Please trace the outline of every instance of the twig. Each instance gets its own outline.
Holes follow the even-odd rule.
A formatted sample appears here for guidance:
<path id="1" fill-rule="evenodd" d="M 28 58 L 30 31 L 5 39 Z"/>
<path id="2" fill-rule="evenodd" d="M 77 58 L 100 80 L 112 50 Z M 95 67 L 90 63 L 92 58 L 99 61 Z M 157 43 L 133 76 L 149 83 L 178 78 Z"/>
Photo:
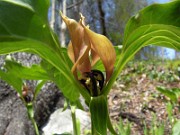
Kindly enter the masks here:
<path id="1" fill-rule="evenodd" d="M 142 127 L 144 127 L 144 123 L 143 125 L 142 121 L 144 119 L 140 118 L 139 118 L 133 114 L 132 113 L 120 112 L 119 115 L 121 118 L 126 119 L 127 119 L 131 122 L 133 122 Z"/>

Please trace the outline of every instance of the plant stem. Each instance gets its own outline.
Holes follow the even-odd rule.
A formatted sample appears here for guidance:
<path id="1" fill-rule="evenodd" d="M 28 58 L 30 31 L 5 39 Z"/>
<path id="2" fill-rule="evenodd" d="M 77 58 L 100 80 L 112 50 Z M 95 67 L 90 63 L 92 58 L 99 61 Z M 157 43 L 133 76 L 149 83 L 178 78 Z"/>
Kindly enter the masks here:
<path id="1" fill-rule="evenodd" d="M 75 112 L 76 108 L 77 107 L 72 105 L 71 108 L 71 113 L 73 125 L 73 129 L 74 135 L 79 135 L 77 125 L 76 116 Z"/>
<path id="2" fill-rule="evenodd" d="M 36 122 L 34 118 L 34 114 L 33 103 L 26 103 L 26 107 L 28 112 L 28 115 L 34 127 L 36 135 L 40 135 L 39 132 Z"/>
<path id="3" fill-rule="evenodd" d="M 39 132 L 36 122 L 33 117 L 32 119 L 31 117 L 31 120 L 35 129 L 35 131 L 36 135 L 40 135 Z"/>

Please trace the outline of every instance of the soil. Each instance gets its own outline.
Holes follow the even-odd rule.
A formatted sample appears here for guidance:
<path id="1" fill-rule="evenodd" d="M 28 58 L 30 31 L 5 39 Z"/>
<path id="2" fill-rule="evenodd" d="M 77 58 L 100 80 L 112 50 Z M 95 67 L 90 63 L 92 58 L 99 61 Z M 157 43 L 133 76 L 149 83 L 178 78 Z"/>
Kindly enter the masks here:
<path id="1" fill-rule="evenodd" d="M 117 82 L 109 94 L 108 100 L 109 102 L 109 109 L 111 118 L 114 123 L 118 123 L 119 119 L 122 118 L 125 124 L 126 122 L 127 124 L 127 120 L 131 122 L 131 135 L 144 135 L 143 131 L 146 123 L 147 128 L 150 129 L 152 128 L 152 124 L 162 125 L 162 123 L 165 123 L 165 135 L 171 135 L 172 129 L 172 128 L 169 122 L 168 117 L 166 106 L 169 101 L 171 100 L 156 90 L 157 85 L 158 86 L 164 86 L 168 88 L 180 88 L 180 78 L 179 81 L 171 82 L 166 82 L 155 80 L 150 79 L 146 74 L 141 74 L 131 78 L 131 81 L 127 84 L 124 83 L 124 81 Z M 180 104 L 176 104 L 173 109 L 173 116 L 178 119 L 180 119 L 180 115 L 179 110 L 180 108 Z M 154 116 L 156 116 L 156 118 L 155 123 L 153 120 Z"/>

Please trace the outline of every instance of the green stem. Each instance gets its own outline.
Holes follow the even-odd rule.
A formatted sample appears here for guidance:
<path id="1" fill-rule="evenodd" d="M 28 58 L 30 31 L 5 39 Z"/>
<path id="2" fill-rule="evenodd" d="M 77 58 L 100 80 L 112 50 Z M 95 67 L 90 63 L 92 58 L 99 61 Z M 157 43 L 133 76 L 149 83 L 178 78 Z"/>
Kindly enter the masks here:
<path id="1" fill-rule="evenodd" d="M 34 127 L 36 135 L 40 135 L 39 132 L 38 127 L 34 118 L 34 112 L 33 107 L 33 103 L 32 102 L 30 103 L 26 103 L 26 107 L 28 112 L 28 115 Z"/>
<path id="2" fill-rule="evenodd" d="M 35 120 L 33 119 L 35 118 L 31 118 L 31 120 L 35 129 L 35 131 L 36 135 L 40 135 L 39 132 L 38 127 Z"/>
<path id="3" fill-rule="evenodd" d="M 71 113 L 73 125 L 73 129 L 74 135 L 79 135 L 77 125 L 76 116 L 75 112 L 76 108 L 76 106 L 71 106 Z"/>

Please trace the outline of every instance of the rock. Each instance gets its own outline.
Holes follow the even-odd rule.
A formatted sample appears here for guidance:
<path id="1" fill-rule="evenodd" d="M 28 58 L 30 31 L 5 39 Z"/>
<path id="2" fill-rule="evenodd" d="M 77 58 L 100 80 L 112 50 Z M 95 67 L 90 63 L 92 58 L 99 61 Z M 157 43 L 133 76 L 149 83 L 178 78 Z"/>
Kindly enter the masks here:
<path id="1" fill-rule="evenodd" d="M 35 119 L 38 124 L 38 127 L 41 128 L 46 124 L 49 118 L 49 117 L 56 109 L 61 107 L 61 109 L 64 105 L 64 98 L 62 94 L 59 90 L 55 84 L 51 83 L 47 83 L 41 91 L 38 96 L 36 100 L 35 109 Z"/>
<path id="2" fill-rule="evenodd" d="M 27 113 L 26 108 L 22 102 L 17 96 L 17 95 L 16 91 L 0 79 L 0 135 L 35 135 L 34 127 L 33 127 L 31 122 L 28 117 Z M 35 109 L 35 119 L 37 123 L 39 130 L 46 123 L 49 118 L 50 114 L 56 110 L 58 108 L 63 107 L 64 102 L 63 104 L 64 99 L 62 94 L 56 86 L 55 84 L 51 83 L 47 83 L 42 89 L 37 97 L 37 98 L 34 105 Z M 11 54 L 14 58 L 26 66 L 30 66 L 33 64 L 40 63 L 40 58 L 36 55 L 24 53 L 22 52 L 23 53 L 19 53 Z M 25 82 L 34 90 L 37 83 L 37 81 L 29 80 Z M 0 56 L 0 70 L 4 64 L 4 62 L 5 56 Z"/>
<path id="3" fill-rule="evenodd" d="M 71 110 L 69 109 L 64 110 L 66 111 L 62 111 L 62 109 L 59 109 L 55 111 L 50 117 L 49 121 L 46 126 L 42 129 L 43 131 L 43 135 L 61 134 L 64 133 L 71 133 L 72 135 L 73 131 L 73 127 L 71 115 Z M 91 123 L 89 114 L 87 112 L 77 109 L 76 110 L 76 118 L 80 120 L 81 132 L 85 129 L 90 129 L 90 127 Z"/>
<path id="4" fill-rule="evenodd" d="M 7 85 L 4 82 L 0 81 L 0 135 L 35 135 L 35 133 L 32 125 L 27 115 L 25 106 L 23 105 L 21 101 L 16 95 L 15 91 L 13 90 Z"/>
<path id="5" fill-rule="evenodd" d="M 6 84 L 4 82 L 0 81 L 0 135 L 35 135 L 34 128 L 31 122 L 28 117 L 27 113 L 26 108 L 20 99 L 17 95 L 17 93 L 10 87 Z M 47 121 L 50 115 L 55 109 L 63 106 L 63 101 L 64 99 L 61 93 L 54 84 L 50 83 L 43 88 L 43 89 L 38 96 L 34 106 L 35 106 L 35 119 L 39 128 L 40 129 Z"/>

